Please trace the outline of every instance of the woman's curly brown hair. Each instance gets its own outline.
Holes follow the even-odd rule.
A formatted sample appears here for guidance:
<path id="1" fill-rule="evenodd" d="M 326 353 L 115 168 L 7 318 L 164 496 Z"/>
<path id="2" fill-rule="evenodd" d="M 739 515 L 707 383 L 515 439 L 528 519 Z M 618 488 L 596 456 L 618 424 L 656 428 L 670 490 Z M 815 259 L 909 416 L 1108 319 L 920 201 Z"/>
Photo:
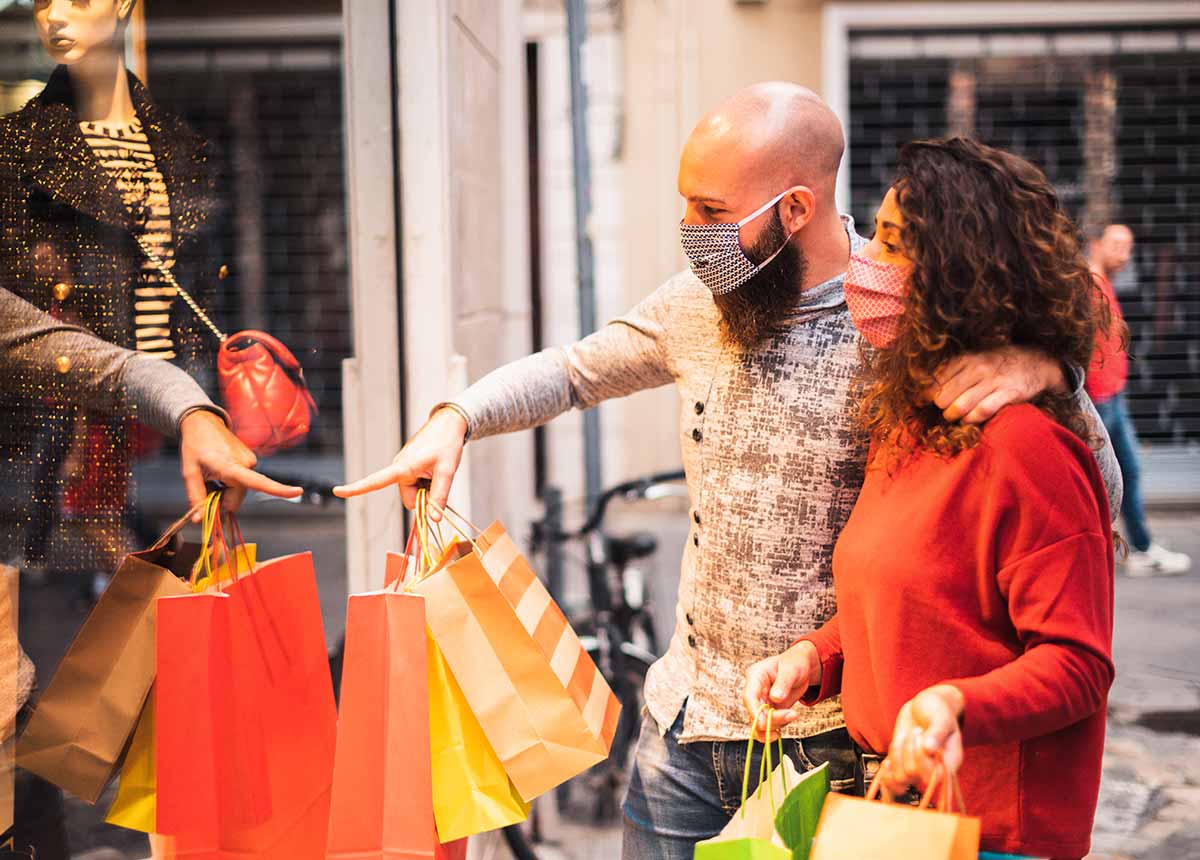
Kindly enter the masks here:
<path id="1" fill-rule="evenodd" d="M 869 357 L 871 382 L 863 405 L 863 418 L 875 438 L 897 441 L 900 452 L 927 449 L 948 457 L 979 442 L 979 427 L 947 421 L 925 394 L 938 368 L 956 356 L 1012 345 L 1033 345 L 1058 361 L 1085 368 L 1089 365 L 1098 331 L 1111 325 L 1111 314 L 1081 252 L 1080 231 L 1064 211 L 1048 180 L 1036 166 L 1017 156 L 963 137 L 909 142 L 901 148 L 894 188 L 904 223 L 901 231 L 904 253 L 913 263 L 905 313 L 894 345 Z M 1096 444 L 1092 428 L 1071 395 L 1045 394 L 1034 403 L 1089 444 Z"/>

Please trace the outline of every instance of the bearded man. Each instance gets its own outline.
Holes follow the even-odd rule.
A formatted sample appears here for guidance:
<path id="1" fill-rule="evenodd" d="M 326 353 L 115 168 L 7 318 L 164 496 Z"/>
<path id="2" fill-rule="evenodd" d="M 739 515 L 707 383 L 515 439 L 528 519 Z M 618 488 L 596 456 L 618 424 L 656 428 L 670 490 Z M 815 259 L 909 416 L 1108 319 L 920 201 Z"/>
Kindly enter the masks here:
<path id="1" fill-rule="evenodd" d="M 857 500 L 867 454 L 867 436 L 857 421 L 862 351 L 842 293 L 849 255 L 867 243 L 835 205 L 835 183 L 845 144 L 839 121 L 814 93 L 790 83 L 766 83 L 742 90 L 699 122 L 683 149 L 677 183 L 687 206 L 679 233 L 691 269 L 675 275 L 626 315 L 569 347 L 544 351 L 496 370 L 435 411 L 390 467 L 337 491 L 348 496 L 396 484 L 411 508 L 419 481 L 432 480 L 432 499 L 444 504 L 466 439 L 533 428 L 568 410 L 674 383 L 682 405 L 679 435 L 691 502 L 692 531 L 683 556 L 675 632 L 666 655 L 651 668 L 644 693 L 647 705 L 625 809 L 624 858 L 691 858 L 695 842 L 716 835 L 739 807 L 749 728 L 738 696 L 747 666 L 790 645 L 795 630 L 815 629 L 836 611 L 831 565 L 834 542 Z M 1036 353 L 1012 349 L 956 362 L 930 395 L 950 418 L 980 423 L 1004 406 L 1065 384 L 1063 369 Z M 853 792 L 860 764 L 836 701 L 807 710 L 786 732 L 786 752 L 802 771 L 829 761 L 834 789 Z"/>

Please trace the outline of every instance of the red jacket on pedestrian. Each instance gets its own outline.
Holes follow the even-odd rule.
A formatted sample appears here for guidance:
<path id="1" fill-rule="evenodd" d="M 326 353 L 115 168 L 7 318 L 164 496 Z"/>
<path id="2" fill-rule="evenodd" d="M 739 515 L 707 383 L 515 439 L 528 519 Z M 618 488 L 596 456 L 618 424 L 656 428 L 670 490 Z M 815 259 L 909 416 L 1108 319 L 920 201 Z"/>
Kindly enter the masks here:
<path id="1" fill-rule="evenodd" d="M 869 751 L 886 752 L 899 709 L 920 691 L 946 681 L 960 688 L 966 702 L 962 724 L 965 758 L 959 774 L 967 812 L 982 818 L 982 850 L 1041 857 L 1080 858 L 1088 853 L 1101 775 L 1107 694 L 1112 681 L 1113 553 L 1106 492 L 1092 453 L 1085 443 L 1032 405 L 1008 407 L 984 427 L 980 443 L 947 459 L 923 450 L 890 467 L 887 448 L 873 455 L 858 502 L 836 545 L 833 568 L 839 612 L 828 624 L 809 636 L 822 659 L 822 683 L 807 704 L 841 693 L 846 724 L 855 741 Z"/>
<path id="2" fill-rule="evenodd" d="M 1087 374 L 1085 386 L 1094 403 L 1102 403 L 1118 395 L 1126 386 L 1128 371 L 1128 357 L 1122 341 L 1125 328 L 1121 306 L 1111 282 L 1106 276 L 1094 271 L 1093 275 L 1110 309 L 1112 321 L 1109 331 L 1097 331 L 1095 352 Z"/>

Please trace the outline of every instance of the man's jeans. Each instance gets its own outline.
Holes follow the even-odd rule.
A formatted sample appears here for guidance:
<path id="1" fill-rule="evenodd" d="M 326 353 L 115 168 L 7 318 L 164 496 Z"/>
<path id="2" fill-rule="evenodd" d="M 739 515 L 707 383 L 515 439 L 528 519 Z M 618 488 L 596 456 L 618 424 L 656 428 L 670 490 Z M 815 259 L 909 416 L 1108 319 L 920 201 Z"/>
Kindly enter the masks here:
<path id="1" fill-rule="evenodd" d="M 692 860 L 695 842 L 716 836 L 740 807 L 748 743 L 742 741 L 678 743 L 684 719 L 682 713 L 664 736 L 652 716 L 644 715 L 625 807 L 623 860 Z M 852 793 L 855 788 L 855 750 L 846 730 L 841 728 L 805 740 L 784 740 L 785 752 L 802 773 L 828 761 L 833 789 Z M 762 745 L 755 744 L 750 764 L 752 790 L 757 787 Z"/>
<path id="2" fill-rule="evenodd" d="M 1095 406 L 1108 432 L 1121 471 L 1124 484 L 1124 493 L 1121 512 L 1127 532 L 1126 537 L 1134 550 L 1145 551 L 1150 545 L 1152 540 L 1147 525 L 1140 488 L 1139 448 L 1135 429 L 1129 414 L 1124 394 L 1119 394 Z"/>

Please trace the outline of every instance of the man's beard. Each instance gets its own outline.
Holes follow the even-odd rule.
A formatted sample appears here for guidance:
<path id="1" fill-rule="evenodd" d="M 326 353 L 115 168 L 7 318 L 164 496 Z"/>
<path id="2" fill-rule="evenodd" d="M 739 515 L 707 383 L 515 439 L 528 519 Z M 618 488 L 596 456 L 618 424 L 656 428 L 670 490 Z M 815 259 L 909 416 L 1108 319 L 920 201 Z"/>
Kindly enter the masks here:
<path id="1" fill-rule="evenodd" d="M 782 247 L 778 254 L 745 284 L 729 293 L 713 296 L 721 315 L 721 328 L 724 341 L 747 351 L 761 343 L 785 314 L 797 305 L 808 262 L 801 249 L 791 244 L 777 212 L 773 210 L 771 220 L 758 239 L 746 252 L 747 257 L 756 263 L 769 257 Z"/>

